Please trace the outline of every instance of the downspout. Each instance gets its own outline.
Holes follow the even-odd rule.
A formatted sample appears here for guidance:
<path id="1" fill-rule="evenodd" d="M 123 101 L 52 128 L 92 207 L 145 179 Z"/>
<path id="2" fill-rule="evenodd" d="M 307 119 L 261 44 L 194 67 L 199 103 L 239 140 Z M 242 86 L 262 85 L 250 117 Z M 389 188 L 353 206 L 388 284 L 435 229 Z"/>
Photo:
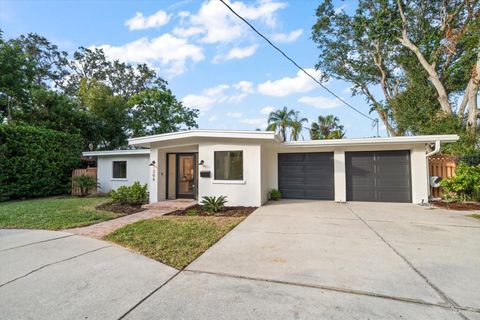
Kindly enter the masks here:
<path id="1" fill-rule="evenodd" d="M 429 166 L 428 157 L 432 156 L 439 153 L 440 152 L 441 144 L 440 140 L 436 140 L 434 150 L 426 154 L 427 161 L 426 162 L 427 181 L 428 187 L 428 195 L 429 199 L 431 195 L 430 181 Z M 423 201 L 422 199 L 422 203 L 423 205 Z"/>
<path id="2" fill-rule="evenodd" d="M 434 150 L 430 152 L 427 155 L 426 153 L 426 157 L 429 157 L 436 154 L 440 152 L 441 143 L 440 140 L 436 140 L 435 142 L 435 146 Z"/>

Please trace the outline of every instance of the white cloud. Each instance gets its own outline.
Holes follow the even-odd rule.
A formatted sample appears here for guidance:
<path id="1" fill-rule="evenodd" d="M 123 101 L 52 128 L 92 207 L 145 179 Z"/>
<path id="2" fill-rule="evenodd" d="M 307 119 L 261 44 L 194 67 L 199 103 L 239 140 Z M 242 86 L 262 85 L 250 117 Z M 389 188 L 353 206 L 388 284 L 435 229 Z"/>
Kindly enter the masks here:
<path id="1" fill-rule="evenodd" d="M 210 122 L 214 122 L 213 121 L 217 120 L 217 116 L 215 115 L 214 115 L 208 118 L 209 123 Z"/>
<path id="2" fill-rule="evenodd" d="M 169 22 L 171 16 L 164 11 L 160 10 L 152 15 L 145 17 L 142 13 L 138 12 L 135 15 L 135 16 L 126 21 L 125 24 L 130 30 L 139 30 L 152 28 L 159 27 L 165 25 Z"/>
<path id="3" fill-rule="evenodd" d="M 246 124 L 251 125 L 262 125 L 267 126 L 267 120 L 264 118 L 245 118 L 247 119 L 243 119 L 239 122 Z"/>
<path id="4" fill-rule="evenodd" d="M 238 112 L 229 112 L 225 115 L 228 117 L 234 118 L 238 118 L 242 117 L 242 113 Z"/>
<path id="5" fill-rule="evenodd" d="M 206 96 L 189 94 L 182 99 L 183 104 L 187 107 L 197 109 L 203 112 L 209 110 L 211 107 L 216 101 L 214 98 Z"/>
<path id="6" fill-rule="evenodd" d="M 320 96 L 313 97 L 311 96 L 304 96 L 299 99 L 298 102 L 315 107 L 315 108 L 324 109 L 334 108 L 342 105 L 341 101 L 337 99 Z"/>
<path id="7" fill-rule="evenodd" d="M 132 63 L 147 63 L 156 67 L 164 67 L 169 76 L 174 76 L 182 73 L 186 70 L 187 62 L 198 62 L 204 59 L 203 49 L 196 45 L 190 43 L 185 39 L 178 38 L 168 33 L 166 33 L 156 38 L 150 39 L 143 37 L 139 39 L 120 46 L 104 45 L 98 47 L 103 49 L 106 55 L 111 58 Z"/>
<path id="8" fill-rule="evenodd" d="M 240 38 L 248 34 L 248 30 L 246 26 L 223 5 L 220 1 L 214 0 L 210 0 L 203 3 L 201 7 L 197 13 L 184 16 L 186 28 L 197 27 L 202 29 L 202 35 L 201 42 L 210 43 L 229 42 L 236 41 Z M 282 2 L 266 0 L 251 5 L 238 1 L 233 2 L 227 1 L 230 6 L 243 17 L 251 21 L 259 21 L 270 27 L 276 26 L 276 12 L 281 9 L 285 8 L 287 4 Z"/>
<path id="9" fill-rule="evenodd" d="M 175 27 L 172 31 L 172 33 L 180 37 L 186 38 L 189 37 L 199 34 L 203 33 L 203 29 L 198 27 L 191 27 L 185 28 L 179 27 Z"/>
<path id="10" fill-rule="evenodd" d="M 184 97 L 182 100 L 186 107 L 199 109 L 201 112 L 208 111 L 214 104 L 221 103 L 237 103 L 244 99 L 248 94 L 245 92 L 240 92 L 239 93 L 240 89 L 235 88 L 235 85 L 232 86 L 227 84 L 221 84 L 216 86 L 204 89 L 201 94 L 190 94 Z"/>
<path id="11" fill-rule="evenodd" d="M 268 115 L 275 110 L 275 108 L 270 106 L 269 106 L 262 108 L 260 111 L 261 114 L 265 114 Z"/>
<path id="12" fill-rule="evenodd" d="M 252 56 L 256 51 L 258 47 L 258 45 L 250 45 L 252 46 L 244 47 L 235 47 L 231 49 L 230 49 L 228 53 L 224 55 L 216 55 L 213 60 L 214 62 L 218 62 L 222 60 L 244 59 L 245 58 Z"/>
<path id="13" fill-rule="evenodd" d="M 318 86 L 315 82 L 304 73 L 302 71 L 298 71 L 296 77 L 293 78 L 289 77 L 285 77 L 281 79 L 273 81 L 269 80 L 261 84 L 259 84 L 257 88 L 259 92 L 265 95 L 271 96 L 282 97 L 295 93 L 306 92 L 310 91 Z M 317 79 L 321 78 L 320 77 L 320 72 L 314 69 L 306 69 L 306 71 Z"/>
<path id="14" fill-rule="evenodd" d="M 253 83 L 248 81 L 240 81 L 232 86 L 236 89 L 246 93 L 252 93 L 254 92 Z"/>
<path id="15" fill-rule="evenodd" d="M 296 40 L 303 34 L 303 29 L 298 29 L 288 33 L 276 33 L 272 35 L 272 40 L 276 42 L 286 43 L 295 41 Z"/>

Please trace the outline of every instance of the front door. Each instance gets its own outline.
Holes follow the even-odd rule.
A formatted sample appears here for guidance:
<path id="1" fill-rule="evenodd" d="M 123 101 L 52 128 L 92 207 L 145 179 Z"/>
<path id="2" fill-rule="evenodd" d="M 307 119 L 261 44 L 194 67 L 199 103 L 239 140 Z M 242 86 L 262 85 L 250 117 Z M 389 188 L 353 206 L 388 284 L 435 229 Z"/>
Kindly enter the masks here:
<path id="1" fill-rule="evenodd" d="M 196 158 L 195 154 L 177 154 L 177 172 L 176 176 L 177 180 L 177 190 L 176 198 L 190 198 L 194 199 L 196 195 Z"/>

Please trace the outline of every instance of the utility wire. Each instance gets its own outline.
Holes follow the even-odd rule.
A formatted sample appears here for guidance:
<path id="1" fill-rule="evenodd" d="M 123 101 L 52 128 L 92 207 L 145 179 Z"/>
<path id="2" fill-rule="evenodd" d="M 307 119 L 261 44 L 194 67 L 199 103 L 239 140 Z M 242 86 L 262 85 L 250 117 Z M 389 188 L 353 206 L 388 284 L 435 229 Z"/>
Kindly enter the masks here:
<path id="1" fill-rule="evenodd" d="M 362 112 L 347 102 L 325 86 L 313 76 L 291 58 L 287 54 L 274 44 L 265 36 L 260 32 L 248 21 L 240 15 L 228 4 L 223 0 L 218 0 L 221 2 L 236 16 L 246 24 L 256 33 L 261 37 L 271 46 L 275 49 L 288 60 L 300 70 L 304 73 L 328 92 L 340 101 L 350 108 L 368 119 L 373 121 L 373 125 L 377 127 L 378 132 L 378 119 L 373 118 Z"/>

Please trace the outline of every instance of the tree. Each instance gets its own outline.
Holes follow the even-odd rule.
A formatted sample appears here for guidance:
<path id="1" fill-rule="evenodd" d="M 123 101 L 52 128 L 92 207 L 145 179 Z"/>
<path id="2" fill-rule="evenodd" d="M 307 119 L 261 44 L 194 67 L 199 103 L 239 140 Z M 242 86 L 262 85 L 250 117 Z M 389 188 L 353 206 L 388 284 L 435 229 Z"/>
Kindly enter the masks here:
<path id="1" fill-rule="evenodd" d="M 183 128 L 189 129 L 198 127 L 195 120 L 198 116 L 198 110 L 193 109 L 189 109 L 183 106 L 182 102 L 178 101 L 169 89 L 162 89 L 154 88 L 145 90 L 131 97 L 128 102 L 131 115 L 131 120 L 129 127 L 134 137 L 137 136 L 157 134 L 178 131 Z"/>
<path id="2" fill-rule="evenodd" d="M 127 145 L 128 133 L 127 135 L 128 123 L 127 103 L 122 97 L 114 95 L 111 88 L 95 80 L 90 82 L 85 79 L 81 82 L 78 96 L 83 108 L 97 119 L 99 127 L 98 132 L 102 133 L 98 136 L 98 140 L 93 143 L 93 149 L 105 149 L 110 150 Z"/>
<path id="3" fill-rule="evenodd" d="M 306 118 L 300 118 L 299 113 L 300 112 L 296 111 L 290 125 L 291 129 L 291 133 L 290 140 L 297 141 L 300 137 L 304 139 L 302 132 L 304 123 L 308 123 L 308 119 Z"/>
<path id="4" fill-rule="evenodd" d="M 310 134 L 311 140 L 332 139 L 342 139 L 345 134 L 344 130 L 344 126 L 339 124 L 340 121 L 338 117 L 331 115 L 325 116 L 318 116 L 318 122 L 313 122 L 311 125 Z"/>
<path id="5" fill-rule="evenodd" d="M 319 46 L 320 54 L 317 66 L 324 74 L 324 78 L 333 77 L 353 83 L 352 95 L 363 94 L 385 125 L 389 134 L 416 133 L 416 124 L 442 119 L 437 116 L 455 114 L 462 120 L 468 105 L 468 116 L 463 124 L 474 131 L 477 125 L 477 100 L 480 70 L 479 53 L 480 31 L 480 0 L 456 0 L 452 1 L 432 0 L 412 0 L 405 4 L 400 0 L 391 1 L 375 0 L 360 0 L 354 14 L 349 15 L 343 10 L 335 9 L 331 0 L 324 0 L 319 6 L 316 13 L 318 19 L 313 28 L 313 39 Z M 402 94 L 408 92 L 409 96 L 420 97 L 426 104 L 420 105 Z M 458 95 L 463 99 L 456 113 L 452 103 Z M 380 88 L 382 96 L 375 95 L 375 88 Z M 408 117 L 414 124 L 404 122 Z M 412 113 L 405 117 L 405 112 Z"/>
<path id="6" fill-rule="evenodd" d="M 269 114 L 267 131 L 274 131 L 280 134 L 282 141 L 285 142 L 287 137 L 287 129 L 290 128 L 293 121 L 297 113 L 293 110 L 289 110 L 285 105 L 283 109 L 274 111 Z"/>
<path id="7" fill-rule="evenodd" d="M 28 60 L 28 56 L 23 52 L 19 43 L 15 41 L 4 41 L 2 37 L 2 32 L 0 28 L 0 118 L 0 123 L 5 119 L 8 121 L 12 121 L 16 112 L 20 111 L 23 104 L 27 103 L 30 97 L 31 84 L 34 76 L 34 65 Z"/>

